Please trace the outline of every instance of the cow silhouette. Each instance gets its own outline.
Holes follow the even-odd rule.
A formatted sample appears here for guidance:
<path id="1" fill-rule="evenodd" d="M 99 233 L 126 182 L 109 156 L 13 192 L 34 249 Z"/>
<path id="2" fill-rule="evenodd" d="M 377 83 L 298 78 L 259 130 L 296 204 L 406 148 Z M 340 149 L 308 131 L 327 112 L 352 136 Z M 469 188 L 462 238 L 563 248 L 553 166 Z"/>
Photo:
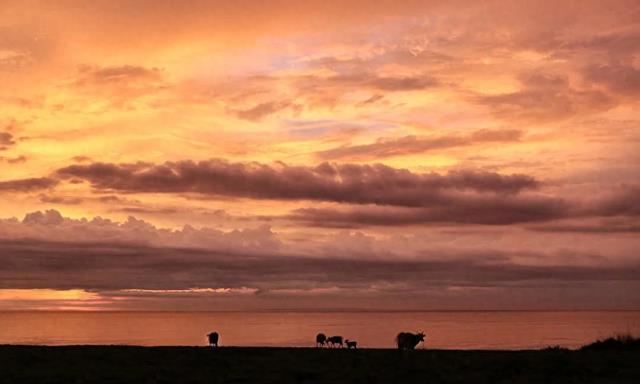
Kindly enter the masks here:
<path id="1" fill-rule="evenodd" d="M 396 337 L 397 348 L 401 350 L 413 350 L 420 342 L 424 342 L 425 338 L 425 333 L 418 333 L 414 334 L 409 332 L 400 332 Z"/>
<path id="2" fill-rule="evenodd" d="M 323 333 L 318 333 L 316 336 L 316 347 L 322 346 L 326 345 L 327 338 L 325 334 Z"/>
<path id="3" fill-rule="evenodd" d="M 345 343 L 347 347 L 347 348 L 352 349 L 357 349 L 357 341 L 345 339 Z"/>
<path id="4" fill-rule="evenodd" d="M 343 337 L 341 336 L 332 336 L 327 339 L 327 341 L 331 347 L 336 347 L 334 346 L 338 345 L 341 347 L 343 347 Z"/>
<path id="5" fill-rule="evenodd" d="M 212 347 L 218 347 L 219 334 L 216 332 L 212 332 L 207 335 L 209 344 Z"/>

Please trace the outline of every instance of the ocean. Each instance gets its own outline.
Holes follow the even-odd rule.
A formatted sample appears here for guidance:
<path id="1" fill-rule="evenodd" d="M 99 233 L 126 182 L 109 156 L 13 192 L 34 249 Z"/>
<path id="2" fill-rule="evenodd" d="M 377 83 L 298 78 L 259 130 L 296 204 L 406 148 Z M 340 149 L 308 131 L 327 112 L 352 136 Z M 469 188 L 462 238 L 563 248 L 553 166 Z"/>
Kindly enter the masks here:
<path id="1" fill-rule="evenodd" d="M 206 334 L 212 331 L 220 333 L 220 346 L 280 346 L 307 347 L 315 345 L 315 335 L 321 331 L 328 336 L 340 335 L 347 339 L 356 340 L 361 348 L 393 348 L 395 335 L 400 331 L 423 332 L 427 335 L 425 343 L 418 348 L 451 349 L 537 349 L 552 346 L 575 348 L 598 339 L 621 333 L 640 334 L 640 311 L 436 311 L 414 312 L 138 312 L 12 312 L 0 312 L 0 344 L 68 345 L 91 344 L 160 346 L 167 345 L 206 345 Z"/>

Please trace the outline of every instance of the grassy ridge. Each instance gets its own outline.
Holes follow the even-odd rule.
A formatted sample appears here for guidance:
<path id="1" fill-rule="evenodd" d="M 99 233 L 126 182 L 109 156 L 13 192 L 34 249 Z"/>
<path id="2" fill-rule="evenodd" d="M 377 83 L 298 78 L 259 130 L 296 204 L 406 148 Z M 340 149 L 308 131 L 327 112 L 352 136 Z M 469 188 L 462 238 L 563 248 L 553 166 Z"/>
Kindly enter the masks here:
<path id="1" fill-rule="evenodd" d="M 572 351 L 560 349 L 550 349 L 535 351 L 470 351 L 422 350 L 404 352 L 388 349 L 332 350 L 308 348 L 245 348 L 225 347 L 214 350 L 202 347 L 67 346 L 63 347 L 19 346 L 0 346 L 0 383 L 421 383 L 640 383 L 640 351 L 592 350 Z"/>
<path id="2" fill-rule="evenodd" d="M 619 334 L 612 337 L 596 341 L 590 344 L 583 346 L 581 350 L 631 350 L 640 351 L 640 338 L 634 336 L 630 334 Z"/>

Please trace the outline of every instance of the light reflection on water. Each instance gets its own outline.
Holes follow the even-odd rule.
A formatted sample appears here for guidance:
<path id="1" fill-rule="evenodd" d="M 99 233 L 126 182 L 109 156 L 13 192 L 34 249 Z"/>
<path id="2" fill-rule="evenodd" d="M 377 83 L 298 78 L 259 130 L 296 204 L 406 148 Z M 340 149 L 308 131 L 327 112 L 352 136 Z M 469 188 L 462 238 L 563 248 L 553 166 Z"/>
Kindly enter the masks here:
<path id="1" fill-rule="evenodd" d="M 400 331 L 424 331 L 427 335 L 426 348 L 463 349 L 534 349 L 557 345 L 572 348 L 618 333 L 640 334 L 640 311 L 585 311 L 569 312 L 487 311 L 464 312 L 0 312 L 0 344 L 37 344 L 60 345 L 76 344 L 183 345 L 206 345 L 206 333 L 216 329 L 221 335 L 220 345 L 247 346 L 314 346 L 316 332 L 323 332 L 328 335 L 339 335 L 358 341 L 361 347 L 392 348 L 395 335 Z"/>

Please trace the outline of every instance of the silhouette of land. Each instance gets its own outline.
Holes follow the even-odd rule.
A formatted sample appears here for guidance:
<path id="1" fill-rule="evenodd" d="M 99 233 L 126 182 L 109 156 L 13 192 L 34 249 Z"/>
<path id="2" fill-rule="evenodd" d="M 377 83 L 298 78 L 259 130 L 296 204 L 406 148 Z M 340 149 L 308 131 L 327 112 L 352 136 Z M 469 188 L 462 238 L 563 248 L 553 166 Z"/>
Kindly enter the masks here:
<path id="1" fill-rule="evenodd" d="M 412 351 L 401 351 L 390 349 L 356 349 L 225 347 L 218 348 L 196 347 L 78 346 L 50 347 L 44 346 L 0 346 L 0 382 L 5 383 L 217 383 L 543 383 L 640 383 L 640 351 L 636 349 L 594 349 L 570 350 L 555 348 L 532 351 L 472 351 L 419 349 Z"/>

